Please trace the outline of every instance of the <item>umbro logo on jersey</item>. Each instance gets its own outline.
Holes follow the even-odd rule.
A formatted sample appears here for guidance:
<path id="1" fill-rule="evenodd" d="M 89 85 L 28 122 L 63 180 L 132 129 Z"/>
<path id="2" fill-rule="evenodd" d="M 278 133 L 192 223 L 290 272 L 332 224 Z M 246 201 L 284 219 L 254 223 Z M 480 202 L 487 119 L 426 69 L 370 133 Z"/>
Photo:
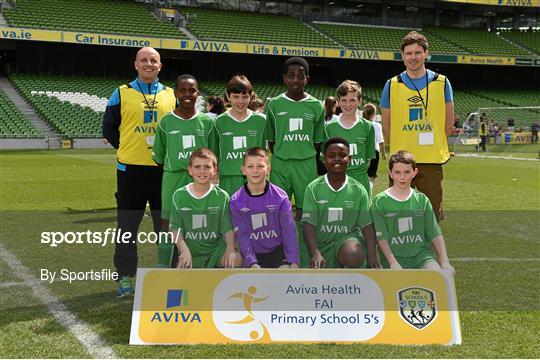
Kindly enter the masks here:
<path id="1" fill-rule="evenodd" d="M 180 130 L 173 130 L 168 133 L 170 134 L 176 134 L 180 133 Z"/>
<path id="2" fill-rule="evenodd" d="M 287 115 L 287 112 L 280 112 L 276 114 L 279 116 Z"/>
<path id="3" fill-rule="evenodd" d="M 179 209 L 182 211 L 191 211 L 192 209 L 188 207 L 184 207 Z"/>
<path id="4" fill-rule="evenodd" d="M 422 98 L 416 95 L 414 96 L 413 96 L 407 99 L 408 101 L 413 103 L 416 104 L 422 101 Z"/>
<path id="5" fill-rule="evenodd" d="M 233 133 L 231 132 L 226 132 L 221 135 L 228 136 L 233 135 Z"/>
<path id="6" fill-rule="evenodd" d="M 391 212 L 386 214 L 385 213 L 385 217 L 394 217 L 398 214 L 397 213 Z"/>
<path id="7" fill-rule="evenodd" d="M 243 208 L 241 208 L 240 211 L 243 212 L 248 212 L 251 210 L 249 208 L 245 207 Z"/>
<path id="8" fill-rule="evenodd" d="M 324 204 L 328 203 L 328 201 L 323 199 L 324 200 L 320 200 L 316 202 L 320 204 Z"/>

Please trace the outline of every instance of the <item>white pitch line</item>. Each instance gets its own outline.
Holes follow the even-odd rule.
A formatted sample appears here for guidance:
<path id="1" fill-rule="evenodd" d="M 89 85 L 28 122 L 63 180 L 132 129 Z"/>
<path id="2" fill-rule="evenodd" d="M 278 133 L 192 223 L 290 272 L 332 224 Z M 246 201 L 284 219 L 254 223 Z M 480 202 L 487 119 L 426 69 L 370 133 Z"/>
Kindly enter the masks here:
<path id="1" fill-rule="evenodd" d="M 489 261 L 496 262 L 539 262 L 540 258 L 513 258 L 493 257 L 458 257 L 454 258 L 451 258 L 452 261 L 471 262 Z"/>
<path id="2" fill-rule="evenodd" d="M 78 341 L 82 344 L 91 356 L 95 358 L 118 358 L 114 350 L 107 345 L 91 328 L 88 324 L 78 318 L 56 297 L 49 290 L 39 279 L 32 275 L 28 268 L 21 263 L 14 254 L 7 249 L 0 243 L 0 256 L 9 266 L 17 277 L 27 286 L 32 290 L 36 298 L 40 300 L 50 313 L 55 317 L 57 321 L 76 337 Z"/>
<path id="3" fill-rule="evenodd" d="M 0 288 L 6 288 L 20 286 L 25 286 L 27 285 L 23 282 L 3 282 L 5 283 L 0 283 Z"/>
<path id="4" fill-rule="evenodd" d="M 491 159 L 515 160 L 530 161 L 539 161 L 539 159 L 537 158 L 525 158 L 521 157 L 503 156 L 496 155 L 492 156 L 486 155 L 472 154 L 464 153 L 462 154 L 455 154 L 456 157 L 478 158 Z"/>

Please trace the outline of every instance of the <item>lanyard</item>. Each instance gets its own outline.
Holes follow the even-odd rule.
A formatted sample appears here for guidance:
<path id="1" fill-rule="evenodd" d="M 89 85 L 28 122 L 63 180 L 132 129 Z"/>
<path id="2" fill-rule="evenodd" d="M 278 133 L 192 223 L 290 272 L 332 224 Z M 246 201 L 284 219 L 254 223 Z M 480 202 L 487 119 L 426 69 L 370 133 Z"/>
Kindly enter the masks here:
<path id="1" fill-rule="evenodd" d="M 407 75 L 413 86 L 417 92 L 421 100 L 423 108 L 424 108 L 426 117 L 426 122 L 427 120 L 427 110 L 429 98 L 429 93 L 428 78 L 428 74 L 427 69 L 425 74 L 426 92 L 426 99 L 424 103 L 424 99 L 422 96 L 420 92 L 416 86 L 413 81 L 407 73 Z"/>
<path id="2" fill-rule="evenodd" d="M 139 89 L 143 96 L 145 104 L 146 104 L 150 111 L 150 117 L 151 123 L 153 120 L 154 112 L 156 96 L 157 96 L 157 88 L 156 91 L 154 94 L 154 97 L 152 101 L 152 105 L 150 105 L 149 98 L 148 100 L 146 96 L 140 85 L 139 81 L 137 81 L 137 84 Z M 149 86 L 150 94 L 151 92 L 151 83 Z"/>

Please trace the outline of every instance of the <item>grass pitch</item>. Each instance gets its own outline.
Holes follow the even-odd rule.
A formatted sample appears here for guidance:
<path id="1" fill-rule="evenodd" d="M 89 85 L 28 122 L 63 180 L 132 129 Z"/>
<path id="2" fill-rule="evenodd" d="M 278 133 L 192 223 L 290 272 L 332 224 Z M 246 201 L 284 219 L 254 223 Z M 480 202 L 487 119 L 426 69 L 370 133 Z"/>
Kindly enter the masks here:
<path id="1" fill-rule="evenodd" d="M 358 357 L 457 358 L 486 357 L 509 358 L 537 358 L 540 354 L 540 346 L 536 338 L 540 330 L 539 313 L 540 243 L 538 239 L 540 199 L 540 162 L 475 158 L 453 158 L 445 167 L 445 210 L 447 218 L 442 224 L 449 255 L 457 271 L 456 284 L 464 345 L 451 347 L 433 346 L 336 345 L 332 344 L 309 345 L 135 346 L 128 346 L 132 299 L 116 299 L 115 284 L 108 282 L 57 282 L 45 285 L 80 319 L 86 322 L 120 357 L 141 358 L 228 358 L 232 357 L 267 358 L 354 358 Z M 40 232 L 45 231 L 96 231 L 115 226 L 114 194 L 116 185 L 114 152 L 105 150 L 59 150 L 4 152 L 0 154 L 1 195 L 0 242 L 19 258 L 35 277 L 40 277 L 40 268 L 88 271 L 112 267 L 113 246 L 66 245 L 53 248 L 40 243 Z M 90 357 L 84 347 L 51 316 L 27 287 L 23 286 L 6 263 L 0 260 L 0 356 L 13 358 Z M 140 267 L 152 267 L 155 263 L 155 246 L 147 244 L 139 247 Z M 385 163 L 381 163 L 375 193 L 383 190 L 386 184 Z M 141 229 L 150 231 L 151 221 L 145 217 Z"/>

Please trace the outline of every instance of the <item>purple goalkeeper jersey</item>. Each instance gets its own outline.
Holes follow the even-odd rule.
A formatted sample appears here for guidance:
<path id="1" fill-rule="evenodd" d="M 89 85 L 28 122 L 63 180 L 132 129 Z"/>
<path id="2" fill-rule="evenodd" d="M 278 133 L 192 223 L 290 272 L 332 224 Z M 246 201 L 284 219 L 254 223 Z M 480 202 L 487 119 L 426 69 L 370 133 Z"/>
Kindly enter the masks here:
<path id="1" fill-rule="evenodd" d="M 283 245 L 286 262 L 299 264 L 299 255 L 296 228 L 292 212 L 291 204 L 285 191 L 267 181 L 264 193 L 259 195 L 251 195 L 246 184 L 233 194 L 230 200 L 232 219 L 237 241 L 244 259 L 244 266 L 249 267 L 257 262 L 256 254 L 266 254 Z"/>

